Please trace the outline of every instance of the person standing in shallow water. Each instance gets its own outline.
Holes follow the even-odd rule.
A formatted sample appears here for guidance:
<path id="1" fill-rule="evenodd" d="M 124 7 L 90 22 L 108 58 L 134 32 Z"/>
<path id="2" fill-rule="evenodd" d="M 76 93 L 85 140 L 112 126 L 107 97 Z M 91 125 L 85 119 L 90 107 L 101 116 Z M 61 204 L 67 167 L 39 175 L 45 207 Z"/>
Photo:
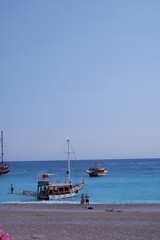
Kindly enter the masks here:
<path id="1" fill-rule="evenodd" d="M 85 204 L 84 203 L 84 194 L 82 192 L 81 199 L 81 205 Z"/>
<path id="2" fill-rule="evenodd" d="M 85 198 L 86 204 L 90 205 L 89 204 L 89 197 L 87 193 L 86 194 Z"/>
<path id="3" fill-rule="evenodd" d="M 13 184 L 11 184 L 11 188 L 9 189 L 11 189 L 11 193 L 13 193 L 14 189 Z"/>

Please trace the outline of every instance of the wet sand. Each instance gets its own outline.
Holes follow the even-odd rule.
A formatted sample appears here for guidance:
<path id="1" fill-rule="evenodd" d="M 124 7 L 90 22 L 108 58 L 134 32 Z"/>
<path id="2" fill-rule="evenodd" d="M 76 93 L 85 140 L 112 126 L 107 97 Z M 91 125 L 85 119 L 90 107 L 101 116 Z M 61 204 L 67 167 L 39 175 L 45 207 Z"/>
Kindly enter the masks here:
<path id="1" fill-rule="evenodd" d="M 0 203 L 0 228 L 9 233 L 10 236 L 15 238 L 15 240 L 26 240 L 33 239 L 54 240 L 52 239 L 60 240 L 64 239 L 65 240 L 105 239 L 110 240 L 160 240 L 160 205 L 150 204 L 143 205 L 141 204 L 137 205 L 133 204 L 129 205 L 92 205 L 94 204 L 89 205 L 90 208 L 76 204 L 45 204 L 41 203 L 37 204 L 28 203 L 30 204 L 15 203 L 11 204 L 5 203 Z"/>

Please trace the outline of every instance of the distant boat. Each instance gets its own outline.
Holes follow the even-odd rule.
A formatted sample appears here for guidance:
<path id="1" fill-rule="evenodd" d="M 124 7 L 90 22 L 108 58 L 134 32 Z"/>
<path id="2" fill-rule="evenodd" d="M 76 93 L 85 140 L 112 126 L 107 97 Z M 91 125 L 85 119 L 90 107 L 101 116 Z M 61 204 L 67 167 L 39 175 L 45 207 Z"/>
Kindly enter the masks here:
<path id="1" fill-rule="evenodd" d="M 4 159 L 3 144 L 3 131 L 1 131 L 1 136 L 0 140 L 1 146 L 1 155 L 0 170 L 0 174 L 5 174 L 9 172 L 9 165 L 8 164 L 4 164 Z"/>
<path id="2" fill-rule="evenodd" d="M 67 198 L 71 198 L 77 196 L 80 190 L 82 189 L 85 183 L 84 179 L 81 183 L 73 184 L 70 178 L 70 142 L 71 141 L 67 140 L 68 149 L 67 154 L 68 152 L 68 170 L 67 168 L 68 181 L 61 182 L 58 180 L 57 182 L 50 180 L 51 176 L 56 175 L 51 173 L 52 174 L 46 173 L 44 172 L 40 174 L 41 176 L 41 180 L 38 181 L 37 190 L 37 192 L 34 192 L 25 190 L 21 190 L 20 193 L 22 195 L 37 197 L 37 199 L 42 200 L 58 200 Z"/>
<path id="3" fill-rule="evenodd" d="M 89 175 L 91 177 L 103 176 L 107 174 L 108 171 L 107 170 L 105 167 L 98 164 L 95 164 L 91 166 L 90 165 L 89 169 L 86 170 L 86 171 Z"/>

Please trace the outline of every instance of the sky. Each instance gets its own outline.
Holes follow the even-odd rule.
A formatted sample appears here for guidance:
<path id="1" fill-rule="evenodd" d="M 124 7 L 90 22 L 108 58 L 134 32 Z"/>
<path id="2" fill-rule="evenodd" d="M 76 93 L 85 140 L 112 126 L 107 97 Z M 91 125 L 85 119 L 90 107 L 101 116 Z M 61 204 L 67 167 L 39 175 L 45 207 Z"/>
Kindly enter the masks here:
<path id="1" fill-rule="evenodd" d="M 160 1 L 138 0 L 131 1 L 125 0 L 83 0 L 79 1 L 71 0 L 33 0 L 7 0 L 0 2 L 0 129 L 4 134 L 4 149 L 6 161 L 37 160 L 56 160 L 57 153 L 61 150 L 68 138 L 71 142 L 78 159 L 115 159 L 138 158 L 160 158 L 160 26 Z"/>

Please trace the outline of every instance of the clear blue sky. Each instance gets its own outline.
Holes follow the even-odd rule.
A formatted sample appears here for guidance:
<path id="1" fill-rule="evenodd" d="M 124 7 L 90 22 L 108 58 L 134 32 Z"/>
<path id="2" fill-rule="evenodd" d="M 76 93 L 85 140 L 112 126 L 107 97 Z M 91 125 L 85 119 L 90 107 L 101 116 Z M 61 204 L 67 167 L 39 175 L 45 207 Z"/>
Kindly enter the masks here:
<path id="1" fill-rule="evenodd" d="M 61 150 L 68 137 L 71 141 L 78 159 L 99 159 L 160 157 L 160 26 L 160 1 L 136 0 L 132 1 L 124 0 L 83 0 L 79 1 L 71 0 L 44 1 L 40 0 L 19 0 L 9 1 L 0 1 L 0 130 L 4 130 L 6 160 L 33 160 L 54 159 L 57 152 Z"/>

